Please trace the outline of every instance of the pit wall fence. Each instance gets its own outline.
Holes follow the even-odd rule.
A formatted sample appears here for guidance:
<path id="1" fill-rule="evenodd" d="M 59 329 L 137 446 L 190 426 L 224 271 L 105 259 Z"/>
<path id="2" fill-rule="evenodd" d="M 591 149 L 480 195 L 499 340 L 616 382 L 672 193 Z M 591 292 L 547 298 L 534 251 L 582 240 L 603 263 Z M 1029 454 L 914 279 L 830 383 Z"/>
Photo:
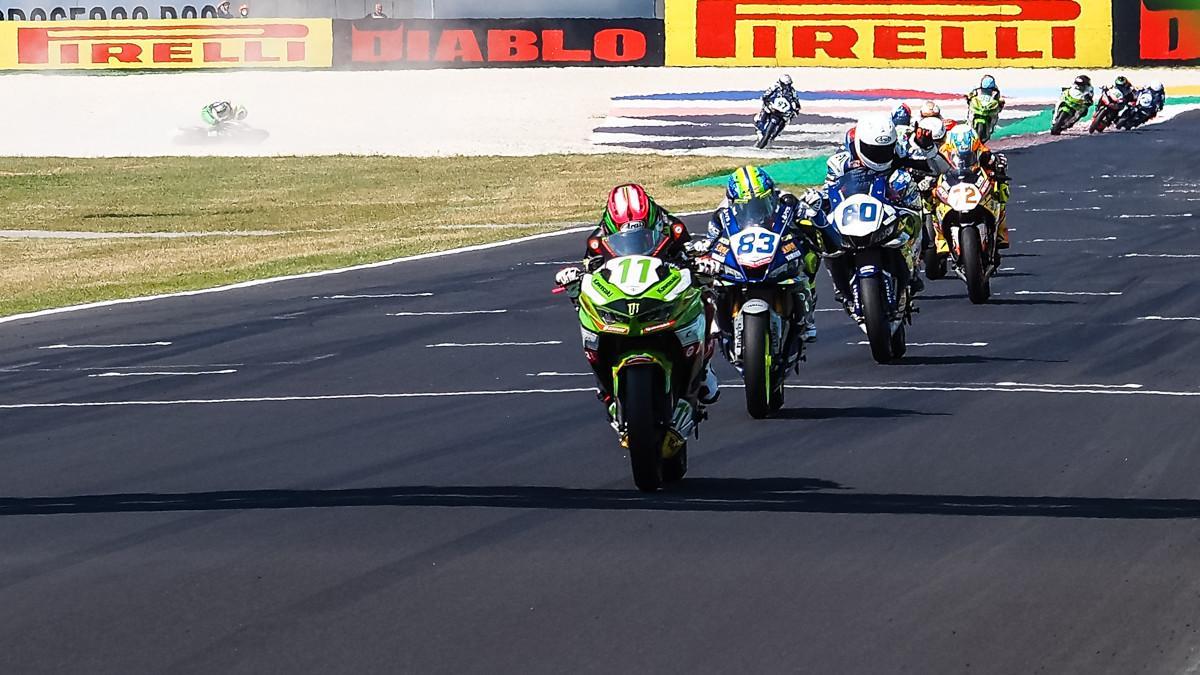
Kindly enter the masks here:
<path id="1" fill-rule="evenodd" d="M 838 0 L 665 0 L 664 19 L 643 18 L 383 19 L 274 18 L 216 19 L 214 6 L 189 4 L 65 6 L 38 5 L 39 0 L 20 0 L 23 4 L 0 10 L 3 16 L 38 20 L 0 20 L 0 70 L 64 70 L 281 68 L 362 70 L 501 67 L 622 66 L 711 66 L 935 68 L 1026 68 L 1191 67 L 1200 65 L 1200 10 L 1194 0 L 908 0 L 902 3 Z"/>

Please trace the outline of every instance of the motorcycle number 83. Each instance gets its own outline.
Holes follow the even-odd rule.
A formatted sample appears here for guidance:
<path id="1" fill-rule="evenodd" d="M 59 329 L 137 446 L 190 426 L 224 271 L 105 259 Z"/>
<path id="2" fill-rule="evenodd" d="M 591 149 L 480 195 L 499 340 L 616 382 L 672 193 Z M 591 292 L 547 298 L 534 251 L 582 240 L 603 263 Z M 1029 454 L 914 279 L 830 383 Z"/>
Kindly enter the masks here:
<path id="1" fill-rule="evenodd" d="M 734 248 L 734 254 L 739 264 L 745 267 L 753 267 L 768 262 L 773 259 L 780 239 L 779 235 L 764 228 L 758 227 L 750 227 L 741 232 L 733 238 Z"/>
<path id="2" fill-rule="evenodd" d="M 609 281 L 623 292 L 632 296 L 640 295 L 653 285 L 659 281 L 657 270 L 662 264 L 662 259 L 646 256 L 632 255 L 611 259 L 603 266 L 609 270 Z"/>

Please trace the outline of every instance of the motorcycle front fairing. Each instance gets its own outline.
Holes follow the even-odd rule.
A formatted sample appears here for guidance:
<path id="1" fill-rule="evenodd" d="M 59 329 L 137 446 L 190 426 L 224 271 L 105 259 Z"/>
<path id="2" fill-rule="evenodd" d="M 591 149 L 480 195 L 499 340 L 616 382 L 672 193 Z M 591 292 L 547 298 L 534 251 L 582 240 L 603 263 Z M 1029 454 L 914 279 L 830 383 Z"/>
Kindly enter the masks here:
<path id="1" fill-rule="evenodd" d="M 852 313 L 855 320 L 863 324 L 863 310 L 861 300 L 858 296 L 859 279 L 872 276 L 881 277 L 887 290 L 888 302 L 894 325 L 898 326 L 906 317 L 906 304 L 900 301 L 906 296 L 908 283 L 908 269 L 900 250 L 909 237 L 900 228 L 900 211 L 891 205 L 892 197 L 887 176 L 858 170 L 847 172 L 829 192 L 831 214 L 830 218 L 841 237 L 844 253 L 835 264 L 848 266 L 850 289 L 853 298 Z"/>
<path id="2" fill-rule="evenodd" d="M 789 322 L 784 320 L 792 313 L 792 287 L 801 272 L 804 254 L 801 243 L 795 240 L 789 224 L 796 219 L 795 206 L 778 206 L 777 199 L 773 196 L 751 200 L 720 211 L 722 235 L 715 244 L 710 255 L 723 264 L 723 272 L 718 278 L 718 322 L 723 333 L 735 336 L 731 361 L 738 362 L 741 353 L 739 336 L 743 312 L 772 312 L 773 335 L 782 336 Z M 775 344 L 776 350 L 783 351 L 784 344 Z"/>

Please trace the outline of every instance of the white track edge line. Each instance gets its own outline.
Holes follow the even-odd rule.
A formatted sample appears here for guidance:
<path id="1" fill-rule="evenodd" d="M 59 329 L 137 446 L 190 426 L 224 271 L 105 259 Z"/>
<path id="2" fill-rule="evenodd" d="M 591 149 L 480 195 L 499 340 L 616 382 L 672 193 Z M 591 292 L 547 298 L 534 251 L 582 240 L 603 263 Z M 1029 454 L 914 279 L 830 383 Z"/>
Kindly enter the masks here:
<path id="1" fill-rule="evenodd" d="M 531 235 L 514 239 L 473 245 L 441 251 L 413 255 L 346 267 L 253 280 L 209 288 L 95 302 L 23 313 L 0 318 L 0 324 L 52 315 L 112 306 L 145 302 L 169 298 L 186 297 L 242 289 L 285 281 L 314 278 L 383 267 L 405 262 L 415 261 L 503 247 L 543 239 L 593 230 L 593 225 L 579 227 Z"/>

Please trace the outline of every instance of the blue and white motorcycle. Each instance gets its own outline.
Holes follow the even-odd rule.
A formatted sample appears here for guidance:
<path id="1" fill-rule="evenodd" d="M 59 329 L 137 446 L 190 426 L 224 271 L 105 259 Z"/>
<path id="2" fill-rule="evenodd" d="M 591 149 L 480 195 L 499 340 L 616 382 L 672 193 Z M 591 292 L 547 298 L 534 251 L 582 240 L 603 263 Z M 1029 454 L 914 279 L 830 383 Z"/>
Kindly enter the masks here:
<path id="1" fill-rule="evenodd" d="M 785 96 L 777 95 L 767 104 L 755 119 L 757 134 L 755 146 L 759 149 L 765 149 L 780 134 L 795 115 L 799 112 L 790 100 Z"/>
<path id="2" fill-rule="evenodd" d="M 1118 129 L 1131 130 L 1144 124 L 1155 116 L 1157 112 L 1152 91 L 1147 88 L 1138 92 L 1136 100 L 1133 104 L 1128 105 L 1119 117 L 1115 125 Z"/>
<path id="3" fill-rule="evenodd" d="M 815 301 L 804 274 L 804 242 L 796 240 L 790 225 L 796 221 L 796 206 L 779 205 L 775 194 L 736 204 L 720 213 L 722 232 L 708 255 L 723 264 L 722 273 L 717 279 L 717 320 L 726 357 L 741 373 L 744 378 L 747 408 L 752 417 L 763 418 L 778 410 L 784 403 L 784 380 L 788 370 L 797 369 L 804 357 L 803 320 Z"/>
<path id="4" fill-rule="evenodd" d="M 921 217 L 917 212 L 888 203 L 889 182 L 886 176 L 850 171 L 829 192 L 830 213 L 828 217 L 834 231 L 840 238 L 840 253 L 829 260 L 830 272 L 847 280 L 847 288 L 841 289 L 846 299 L 846 310 L 867 336 L 873 358 L 882 364 L 904 355 L 906 348 L 906 324 L 910 323 L 913 310 L 909 287 L 909 270 L 905 258 L 905 248 L 913 246 L 910 237 L 901 226 L 903 217 Z"/>

